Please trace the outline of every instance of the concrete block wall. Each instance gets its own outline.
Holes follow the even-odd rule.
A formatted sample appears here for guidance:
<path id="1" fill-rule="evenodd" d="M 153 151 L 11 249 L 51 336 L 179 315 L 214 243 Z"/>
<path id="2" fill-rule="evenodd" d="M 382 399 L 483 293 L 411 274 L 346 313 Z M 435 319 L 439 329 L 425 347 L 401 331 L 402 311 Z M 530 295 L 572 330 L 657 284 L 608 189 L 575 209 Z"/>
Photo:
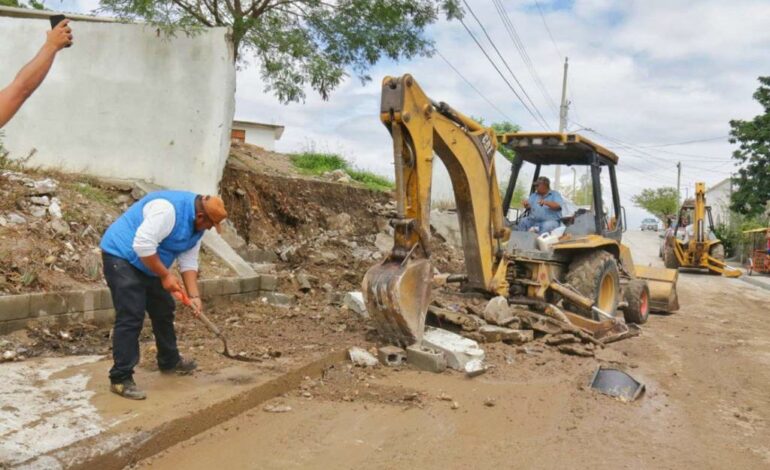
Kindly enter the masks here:
<path id="1" fill-rule="evenodd" d="M 30 321 L 36 321 L 42 324 L 61 326 L 76 322 L 85 321 L 108 326 L 113 321 L 115 313 L 109 289 L 105 287 L 81 290 L 0 296 L 0 334 L 6 334 L 26 327 Z M 247 277 L 234 277 L 214 279 L 205 279 L 200 281 L 201 296 L 205 300 L 228 299 L 241 301 L 264 296 L 272 297 L 277 286 L 277 276 L 263 274 Z"/>

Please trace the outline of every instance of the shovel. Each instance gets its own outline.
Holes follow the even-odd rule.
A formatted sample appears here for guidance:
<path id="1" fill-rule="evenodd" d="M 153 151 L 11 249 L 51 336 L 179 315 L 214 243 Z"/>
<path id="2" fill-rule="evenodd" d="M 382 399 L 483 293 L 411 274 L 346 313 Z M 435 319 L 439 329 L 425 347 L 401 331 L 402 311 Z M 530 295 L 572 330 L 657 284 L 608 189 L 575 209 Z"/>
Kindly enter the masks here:
<path id="1" fill-rule="evenodd" d="M 244 356 L 233 354 L 229 351 L 227 340 L 219 328 L 208 319 L 201 311 L 195 310 L 189 297 L 183 291 L 175 291 L 173 294 L 182 304 L 194 310 L 195 316 L 203 322 L 208 329 L 222 341 L 224 349 L 221 353 L 224 356 L 231 359 L 247 362 L 259 362 L 261 359 L 249 358 Z"/>

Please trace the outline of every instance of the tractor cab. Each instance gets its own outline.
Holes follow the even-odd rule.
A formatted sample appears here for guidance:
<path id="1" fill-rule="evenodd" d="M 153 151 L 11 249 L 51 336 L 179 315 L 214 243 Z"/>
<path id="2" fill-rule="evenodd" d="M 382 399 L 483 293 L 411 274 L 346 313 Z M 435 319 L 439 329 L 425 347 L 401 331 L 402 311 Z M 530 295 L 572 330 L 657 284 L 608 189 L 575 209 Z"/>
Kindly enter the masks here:
<path id="1" fill-rule="evenodd" d="M 577 134 L 547 133 L 508 133 L 497 137 L 499 142 L 515 152 L 510 178 L 503 201 L 504 213 L 512 230 L 509 248 L 521 250 L 553 251 L 565 243 L 569 244 L 588 237 L 605 239 L 610 243 L 619 243 L 625 230 L 624 211 L 620 203 L 616 171 L 618 157 L 615 153 L 588 139 Z M 550 190 L 558 192 L 562 201 L 557 228 L 545 233 L 535 230 L 521 230 L 532 223 L 525 219 L 533 217 L 532 210 L 522 206 L 522 200 L 529 199 L 535 191 L 535 184 L 541 176 L 549 177 L 551 182 Z M 553 178 L 557 165 L 562 169 L 562 183 L 557 189 Z M 537 195 L 530 200 L 539 200 Z"/>

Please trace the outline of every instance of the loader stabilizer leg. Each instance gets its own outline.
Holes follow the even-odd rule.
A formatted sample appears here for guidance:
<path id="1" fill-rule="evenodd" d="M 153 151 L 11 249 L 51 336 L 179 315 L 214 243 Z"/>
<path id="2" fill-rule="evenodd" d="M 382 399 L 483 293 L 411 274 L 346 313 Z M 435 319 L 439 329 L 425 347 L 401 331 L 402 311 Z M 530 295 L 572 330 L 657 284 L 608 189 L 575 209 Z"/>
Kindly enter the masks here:
<path id="1" fill-rule="evenodd" d="M 707 266 L 706 266 L 709 271 L 719 273 L 724 276 L 733 278 L 741 276 L 741 271 L 737 269 L 733 268 L 729 266 L 725 263 L 711 256 L 706 257 L 707 262 Z"/>

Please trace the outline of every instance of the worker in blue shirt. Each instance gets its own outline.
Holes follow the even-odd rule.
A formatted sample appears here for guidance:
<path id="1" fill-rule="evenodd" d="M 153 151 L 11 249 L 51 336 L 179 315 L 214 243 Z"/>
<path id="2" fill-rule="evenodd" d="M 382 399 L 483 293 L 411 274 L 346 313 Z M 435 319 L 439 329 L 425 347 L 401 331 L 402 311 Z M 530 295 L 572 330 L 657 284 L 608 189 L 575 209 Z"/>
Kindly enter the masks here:
<path id="1" fill-rule="evenodd" d="M 539 177 L 535 182 L 535 191 L 531 193 L 527 200 L 521 201 L 524 208 L 529 209 L 529 214 L 520 220 L 518 226 L 518 230 L 523 231 L 534 231 L 538 233 L 550 232 L 559 226 L 562 215 L 562 208 L 563 200 L 559 192 L 550 189 L 550 180 L 546 177 Z"/>

